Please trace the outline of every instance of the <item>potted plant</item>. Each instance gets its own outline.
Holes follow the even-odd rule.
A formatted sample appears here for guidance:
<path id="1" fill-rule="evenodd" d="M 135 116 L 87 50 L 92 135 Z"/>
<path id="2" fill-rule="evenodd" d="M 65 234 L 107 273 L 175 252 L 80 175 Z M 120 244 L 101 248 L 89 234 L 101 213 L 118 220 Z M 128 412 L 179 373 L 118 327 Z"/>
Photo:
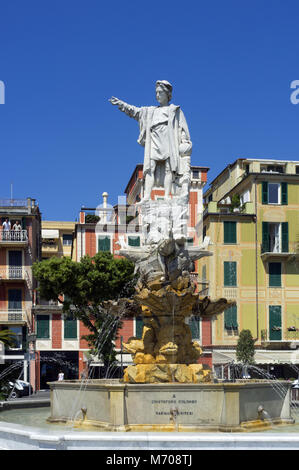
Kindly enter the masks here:
<path id="1" fill-rule="evenodd" d="M 238 194 L 234 194 L 231 199 L 231 204 L 230 211 L 232 212 L 236 212 L 240 210 L 240 196 Z"/>

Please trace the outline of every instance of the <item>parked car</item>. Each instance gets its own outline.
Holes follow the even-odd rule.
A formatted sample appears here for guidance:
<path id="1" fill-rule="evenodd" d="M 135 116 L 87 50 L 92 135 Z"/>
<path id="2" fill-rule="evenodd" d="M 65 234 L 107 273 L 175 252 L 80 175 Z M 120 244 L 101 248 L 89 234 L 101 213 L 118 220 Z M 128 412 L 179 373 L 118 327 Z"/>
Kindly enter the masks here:
<path id="1" fill-rule="evenodd" d="M 14 381 L 16 382 L 9 382 L 10 391 L 9 396 L 10 399 L 14 399 L 19 398 L 24 396 L 28 396 L 32 394 L 32 386 L 27 382 L 18 379 Z"/>
<path id="2" fill-rule="evenodd" d="M 292 386 L 291 387 L 296 389 L 299 388 L 299 379 L 297 379 L 292 382 Z"/>

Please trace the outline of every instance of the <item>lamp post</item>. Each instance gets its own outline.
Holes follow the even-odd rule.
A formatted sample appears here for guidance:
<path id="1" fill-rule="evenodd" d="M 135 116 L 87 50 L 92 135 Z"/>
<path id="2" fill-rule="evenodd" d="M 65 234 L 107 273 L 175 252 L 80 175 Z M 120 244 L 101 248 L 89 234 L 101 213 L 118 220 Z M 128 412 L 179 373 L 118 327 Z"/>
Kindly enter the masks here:
<path id="1" fill-rule="evenodd" d="M 29 333 L 27 337 L 28 345 L 28 354 L 29 380 L 29 395 L 31 395 L 30 390 L 30 384 L 31 386 L 30 379 L 31 379 L 30 375 L 30 371 L 31 367 L 30 368 L 31 360 L 34 360 L 35 362 L 35 354 L 36 336 L 38 336 L 34 333 Z M 33 350 L 32 352 L 30 346 L 32 342 Z M 34 381 L 34 386 L 36 386 L 35 379 Z"/>

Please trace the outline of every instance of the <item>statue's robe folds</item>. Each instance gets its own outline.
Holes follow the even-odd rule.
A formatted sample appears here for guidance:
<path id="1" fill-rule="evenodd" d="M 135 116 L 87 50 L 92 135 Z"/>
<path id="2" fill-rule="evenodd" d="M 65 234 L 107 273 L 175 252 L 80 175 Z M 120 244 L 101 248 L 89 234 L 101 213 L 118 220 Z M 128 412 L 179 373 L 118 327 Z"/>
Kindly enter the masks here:
<path id="1" fill-rule="evenodd" d="M 184 174 L 185 170 L 181 157 L 187 156 L 191 156 L 192 146 L 189 131 L 185 117 L 180 107 L 172 104 L 168 106 L 168 132 L 170 156 L 170 170 L 180 175 Z M 145 148 L 144 155 L 144 164 L 143 168 L 144 174 L 150 171 L 151 153 L 151 130 L 154 112 L 157 107 L 153 106 L 147 107 L 136 107 L 120 101 L 119 109 L 139 122 L 140 132 L 137 142 Z"/>

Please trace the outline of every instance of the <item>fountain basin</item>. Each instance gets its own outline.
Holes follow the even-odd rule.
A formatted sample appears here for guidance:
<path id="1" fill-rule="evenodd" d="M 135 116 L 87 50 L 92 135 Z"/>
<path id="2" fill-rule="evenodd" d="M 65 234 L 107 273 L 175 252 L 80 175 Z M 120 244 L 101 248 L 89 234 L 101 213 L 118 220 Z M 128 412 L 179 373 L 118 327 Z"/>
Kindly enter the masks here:
<path id="1" fill-rule="evenodd" d="M 240 432 L 248 430 L 260 429 L 263 424 L 259 418 L 258 410 L 261 405 L 275 424 L 290 424 L 294 422 L 290 413 L 290 384 L 286 382 L 280 382 L 285 386 L 280 388 L 278 393 L 269 381 L 257 381 L 229 383 L 209 383 L 191 384 L 169 383 L 145 384 L 125 384 L 117 380 L 91 380 L 82 388 L 82 383 L 78 381 L 51 382 L 51 411 L 50 422 L 67 422 L 73 419 L 76 413 L 84 406 L 86 410 L 85 419 L 79 420 L 79 424 L 86 426 L 96 426 L 108 431 L 145 431 L 149 432 L 158 431 L 173 431 L 192 432 L 219 431 Z M 265 421 L 264 426 L 270 425 Z"/>

